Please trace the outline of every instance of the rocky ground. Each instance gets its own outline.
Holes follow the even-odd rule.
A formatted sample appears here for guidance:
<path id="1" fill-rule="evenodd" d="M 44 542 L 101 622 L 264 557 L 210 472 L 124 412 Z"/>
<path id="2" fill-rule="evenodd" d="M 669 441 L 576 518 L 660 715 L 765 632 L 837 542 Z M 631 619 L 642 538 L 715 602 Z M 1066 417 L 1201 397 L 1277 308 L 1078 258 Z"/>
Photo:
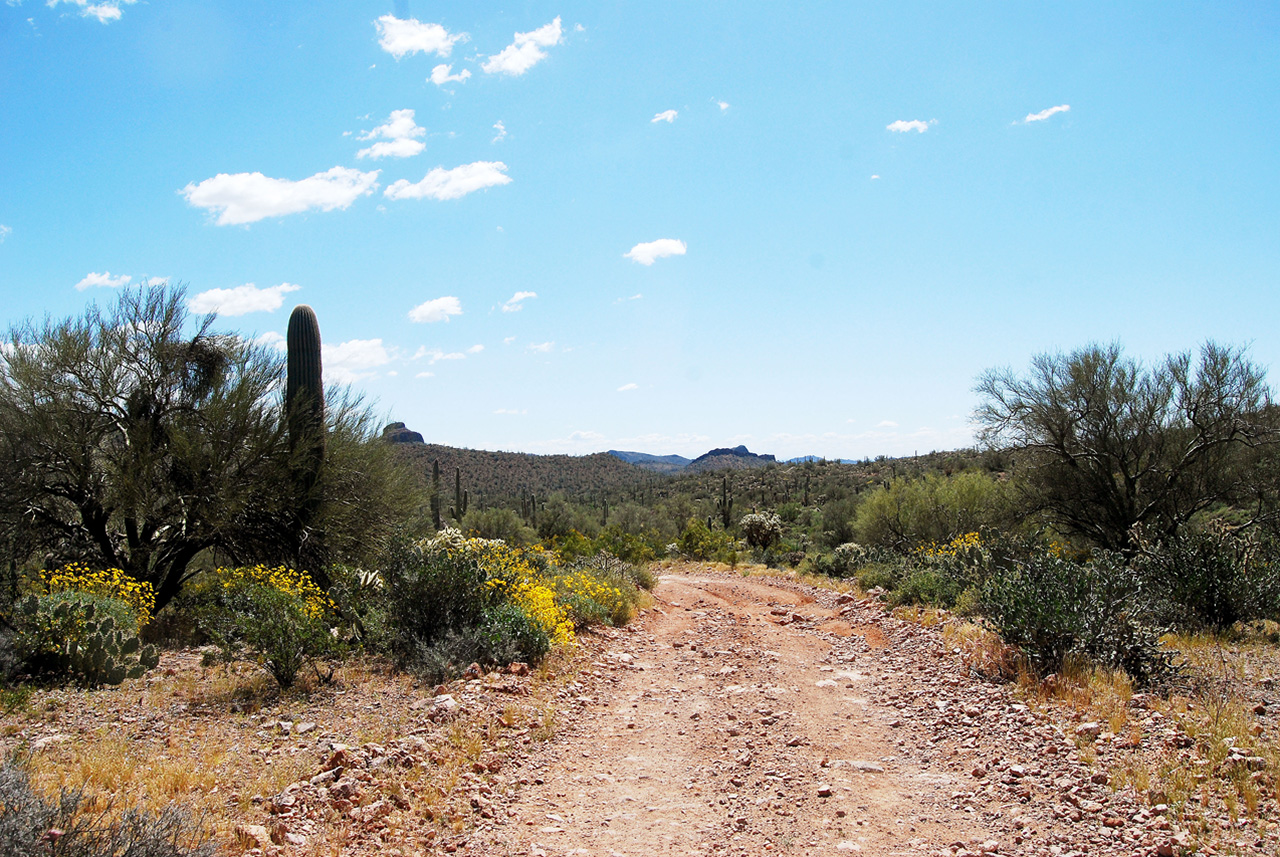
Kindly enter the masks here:
<path id="1" fill-rule="evenodd" d="M 528 757 L 515 774 L 520 785 L 493 807 L 465 845 L 466 853 L 549 855 L 832 853 L 972 855 L 1173 854 L 1192 842 L 1163 805 L 1151 806 L 1130 788 L 1113 789 L 1095 761 L 1131 739 L 1112 735 L 1102 723 L 1058 721 L 1021 703 L 1010 688 L 974 677 L 959 652 L 946 646 L 937 630 L 893 618 L 877 603 L 789 582 L 706 573 L 664 576 L 655 592 L 659 604 L 642 621 L 609 637 L 589 671 L 562 693 L 570 714 L 554 740 Z M 1275 829 L 1263 839 L 1244 827 L 1236 847 L 1243 853 L 1277 853 Z M 1148 741 L 1178 744 L 1177 729 L 1155 730 Z"/>
<path id="2" fill-rule="evenodd" d="M 1190 851 L 1250 854 L 1280 854 L 1273 797 L 1241 821 L 1207 809 L 1213 835 L 1182 829 L 1175 811 L 1107 775 L 1124 754 L 1175 757 L 1194 769 L 1194 743 L 1140 694 L 1129 701 L 1124 728 L 1080 718 L 1064 707 L 1024 704 L 1013 686 L 983 680 L 937 628 L 894 618 L 876 601 L 796 583 L 687 566 L 662 576 L 653 607 L 630 626 L 587 634 L 572 659 L 430 687 L 387 669 L 348 664 L 333 682 L 277 697 L 252 680 L 252 666 L 201 668 L 197 652 L 169 652 L 154 675 L 110 691 L 44 691 L 1 721 L 0 746 L 30 752 L 38 781 L 46 787 L 85 783 L 120 800 L 180 801 L 213 818 L 224 852 L 264 855 L 408 855 L 439 852 L 484 855 L 818 854 L 931 855 L 1169 855 Z M 1234 750 L 1218 763 L 1270 789 L 1270 774 Z M 1261 714 L 1257 729 L 1275 729 Z"/>

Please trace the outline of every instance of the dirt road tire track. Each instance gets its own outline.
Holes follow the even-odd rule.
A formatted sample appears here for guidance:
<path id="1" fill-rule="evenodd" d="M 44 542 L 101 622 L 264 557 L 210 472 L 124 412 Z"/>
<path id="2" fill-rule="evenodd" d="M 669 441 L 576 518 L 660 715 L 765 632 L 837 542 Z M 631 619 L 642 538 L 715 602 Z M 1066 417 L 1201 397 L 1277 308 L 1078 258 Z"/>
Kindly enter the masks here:
<path id="1" fill-rule="evenodd" d="M 475 830 L 463 852 L 491 855 L 839 854 L 1152 854 L 1169 840 L 1168 822 L 1141 812 L 1133 794 L 1093 782 L 1074 740 L 1018 703 L 1005 688 L 976 680 L 934 630 L 898 621 L 877 606 L 786 581 L 710 573 L 665 574 L 655 592 L 657 607 L 628 629 L 607 632 L 592 668 L 565 692 L 566 713 L 555 739 L 533 753 L 517 774 L 524 786 Z"/>

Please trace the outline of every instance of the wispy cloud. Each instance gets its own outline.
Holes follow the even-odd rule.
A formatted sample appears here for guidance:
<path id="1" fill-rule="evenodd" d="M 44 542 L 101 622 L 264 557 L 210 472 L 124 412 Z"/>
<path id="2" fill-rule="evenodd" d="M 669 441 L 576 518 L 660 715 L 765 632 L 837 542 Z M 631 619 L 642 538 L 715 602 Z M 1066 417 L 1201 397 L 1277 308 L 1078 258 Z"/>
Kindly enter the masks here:
<path id="1" fill-rule="evenodd" d="M 481 353 L 485 350 L 485 346 L 482 344 L 475 344 L 467 349 L 467 353 L 472 355 Z"/>
<path id="2" fill-rule="evenodd" d="M 639 243 L 623 256 L 646 266 L 652 265 L 656 259 L 672 256 L 686 255 L 687 247 L 684 241 L 667 238 L 645 243 Z"/>
<path id="3" fill-rule="evenodd" d="M 883 420 L 876 424 L 876 428 L 896 428 L 900 425 L 897 422 L 889 420 Z"/>
<path id="4" fill-rule="evenodd" d="M 504 337 L 503 341 L 504 345 L 510 345 L 516 341 L 516 337 L 514 336 Z"/>
<path id="5" fill-rule="evenodd" d="M 446 296 L 429 300 L 413 308 L 408 315 L 411 321 L 422 323 L 448 322 L 450 316 L 462 315 L 462 310 L 459 299 L 454 296 Z"/>
<path id="6" fill-rule="evenodd" d="M 421 52 L 434 53 L 441 57 L 449 57 L 455 43 L 467 40 L 467 33 L 451 34 L 441 25 L 434 23 L 423 23 L 413 18 L 401 19 L 389 14 L 379 17 L 375 23 L 379 36 L 379 46 L 398 60 L 405 56 Z"/>
<path id="7" fill-rule="evenodd" d="M 329 170 L 298 181 L 268 177 L 259 172 L 230 174 L 220 174 L 200 182 L 188 184 L 180 192 L 191 206 L 219 213 L 216 223 L 220 225 L 248 224 L 269 217 L 299 213 L 313 209 L 327 211 L 346 208 L 360 196 L 371 194 L 376 187 L 379 171 L 363 172 L 349 168 L 335 167 Z"/>
<path id="8" fill-rule="evenodd" d="M 721 100 L 717 100 L 713 99 L 722 112 L 729 110 L 730 105 L 728 102 Z"/>
<path id="9" fill-rule="evenodd" d="M 632 391 L 638 389 L 638 385 L 635 383 L 627 383 L 617 388 L 617 392 L 625 392 Z"/>
<path id="10" fill-rule="evenodd" d="M 435 377 L 435 373 L 428 371 L 423 371 L 416 373 L 415 378 L 430 378 Z"/>
<path id="11" fill-rule="evenodd" d="M 870 180 L 878 180 L 881 178 L 879 174 L 874 174 L 870 176 Z"/>
<path id="12" fill-rule="evenodd" d="M 0 243 L 3 243 L 5 239 L 8 235 L 12 233 L 12 228 L 4 224 L 0 224 Z"/>
<path id="13" fill-rule="evenodd" d="M 532 352 L 537 353 L 549 353 L 554 349 L 555 341 L 550 341 L 546 342 L 528 345 L 528 349 Z"/>
<path id="14" fill-rule="evenodd" d="M 280 352 L 287 352 L 287 338 L 282 334 L 275 331 L 268 331 L 251 340 L 255 343 Z"/>
<path id="15" fill-rule="evenodd" d="M 656 114 L 651 120 L 651 123 L 667 122 L 669 124 L 674 122 L 678 115 L 678 111 L 673 109 L 669 109 Z"/>
<path id="16" fill-rule="evenodd" d="M 351 340 L 335 345 L 322 345 L 322 358 L 326 380 L 342 384 L 353 383 L 373 376 L 377 368 L 391 362 L 393 358 L 389 351 L 385 348 L 381 338 L 365 340 Z"/>
<path id="17" fill-rule="evenodd" d="M 503 122 L 500 120 L 493 125 L 494 130 L 497 132 L 491 141 L 491 143 L 497 143 L 501 141 L 506 137 L 508 132 Z"/>
<path id="18" fill-rule="evenodd" d="M 427 348 L 424 346 L 418 349 L 413 358 L 415 360 L 427 359 L 429 366 L 441 361 L 449 361 L 464 360 L 467 354 L 460 352 L 446 352 L 439 348 Z"/>
<path id="19" fill-rule="evenodd" d="M 617 298 L 614 302 L 616 304 L 633 301 L 639 300 L 643 297 L 642 293 L 638 293 L 631 296 L 625 297 L 621 297 Z"/>
<path id="20" fill-rule="evenodd" d="M 76 290 L 82 291 L 94 287 L 117 288 L 128 285 L 133 278 L 128 275 L 111 276 L 109 270 L 102 273 L 91 272 L 75 285 Z"/>
<path id="21" fill-rule="evenodd" d="M 47 5 L 52 8 L 60 3 L 68 3 L 79 8 L 83 17 L 92 17 L 105 24 L 120 19 L 122 15 L 120 6 L 134 4 L 137 0 L 101 0 L 101 2 L 91 2 L 91 0 L 47 0 Z"/>
<path id="22" fill-rule="evenodd" d="M 425 150 L 425 143 L 416 138 L 425 136 L 426 129 L 416 124 L 414 109 L 402 109 L 393 111 L 385 123 L 359 135 L 359 139 L 363 141 L 378 140 L 372 146 L 359 150 L 355 156 L 359 159 L 368 157 L 375 159 L 386 157 L 406 158 L 416 155 Z"/>
<path id="23" fill-rule="evenodd" d="M 937 119 L 932 119 L 927 121 L 919 120 L 897 120 L 889 124 L 886 129 L 892 132 L 903 133 L 911 131 L 922 133 L 929 129 L 930 126 L 937 124 Z"/>
<path id="24" fill-rule="evenodd" d="M 552 46 L 561 42 L 562 38 L 561 18 L 557 16 L 551 23 L 530 32 L 514 34 L 514 42 L 499 53 L 491 56 L 482 66 L 483 71 L 491 74 L 500 73 L 515 76 L 522 75 L 537 63 L 546 58 L 547 54 L 542 48 Z"/>
<path id="25" fill-rule="evenodd" d="M 461 70 L 458 74 L 452 74 L 452 64 L 439 64 L 433 68 L 429 81 L 438 86 L 442 86 L 453 81 L 459 83 L 464 82 L 472 76 L 471 71 L 466 69 Z"/>
<path id="26" fill-rule="evenodd" d="M 517 312 L 521 310 L 525 300 L 537 298 L 537 293 L 530 291 L 518 291 L 507 301 L 502 305 L 502 312 Z"/>
<path id="27" fill-rule="evenodd" d="M 451 200 L 488 187 L 504 185 L 513 181 L 505 172 L 508 166 L 502 162 L 488 162 L 480 161 L 447 170 L 440 167 L 433 169 L 419 182 L 413 183 L 403 179 L 396 181 L 385 190 L 384 197 L 391 199 L 422 199 Z"/>
<path id="28" fill-rule="evenodd" d="M 1028 114 L 1023 121 L 1024 123 L 1043 121 L 1058 113 L 1069 112 L 1070 105 L 1064 104 L 1048 108 L 1037 113 Z"/>
<path id="29" fill-rule="evenodd" d="M 283 303 L 285 294 L 299 290 L 300 286 L 286 282 L 275 286 L 259 289 L 253 282 L 229 289 L 210 289 L 192 296 L 188 301 L 188 306 L 191 311 L 197 313 L 217 313 L 224 316 L 238 316 L 254 312 L 269 312 L 278 309 Z"/>

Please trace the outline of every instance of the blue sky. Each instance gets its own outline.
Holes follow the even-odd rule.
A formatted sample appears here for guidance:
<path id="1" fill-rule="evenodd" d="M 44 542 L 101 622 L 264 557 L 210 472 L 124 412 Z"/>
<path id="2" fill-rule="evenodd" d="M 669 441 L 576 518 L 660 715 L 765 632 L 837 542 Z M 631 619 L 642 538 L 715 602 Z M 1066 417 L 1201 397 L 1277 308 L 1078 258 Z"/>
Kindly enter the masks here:
<path id="1" fill-rule="evenodd" d="M 1211 339 L 1243 346 L 1269 370 L 1280 365 L 1280 8 L 1273 3 L 870 4 L 600 3 L 239 3 L 175 0 L 3 0 L 0 12 L 0 322 L 73 314 L 153 277 L 184 285 L 195 309 L 219 308 L 221 328 L 278 340 L 295 303 L 311 304 L 321 321 L 326 377 L 364 390 L 380 415 L 407 423 L 431 441 L 475 448 L 580 454 L 612 448 L 691 455 L 738 442 L 779 457 L 896 455 L 970 445 L 974 379 L 990 366 L 1026 367 L 1033 354 L 1117 339 L 1146 360 Z"/>

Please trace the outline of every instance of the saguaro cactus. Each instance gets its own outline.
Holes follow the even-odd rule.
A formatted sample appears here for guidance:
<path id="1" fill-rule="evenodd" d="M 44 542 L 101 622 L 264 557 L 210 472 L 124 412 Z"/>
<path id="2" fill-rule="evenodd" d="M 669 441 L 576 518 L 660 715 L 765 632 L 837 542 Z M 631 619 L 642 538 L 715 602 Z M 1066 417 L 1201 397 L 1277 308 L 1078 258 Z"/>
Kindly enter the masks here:
<path id="1" fill-rule="evenodd" d="M 323 562 L 323 552 L 319 535 L 310 531 L 321 504 L 318 486 L 325 455 L 324 396 L 319 325 L 315 312 L 308 305 L 298 305 L 291 314 L 287 331 L 287 367 L 285 407 L 295 484 L 299 494 L 297 545 L 299 563 Z M 317 582 L 324 586 L 323 575 L 312 569 Z M 303 544 L 307 545 L 306 557 L 302 556 Z"/>
<path id="2" fill-rule="evenodd" d="M 722 479 L 722 488 L 721 497 L 718 503 L 718 507 L 723 527 L 727 532 L 732 522 L 732 514 L 733 498 L 729 492 L 728 477 L 724 476 Z"/>
<path id="3" fill-rule="evenodd" d="M 442 529 L 442 524 L 440 506 L 440 470 L 439 459 L 434 459 L 432 465 L 432 483 L 431 506 L 434 527 L 437 532 Z"/>

